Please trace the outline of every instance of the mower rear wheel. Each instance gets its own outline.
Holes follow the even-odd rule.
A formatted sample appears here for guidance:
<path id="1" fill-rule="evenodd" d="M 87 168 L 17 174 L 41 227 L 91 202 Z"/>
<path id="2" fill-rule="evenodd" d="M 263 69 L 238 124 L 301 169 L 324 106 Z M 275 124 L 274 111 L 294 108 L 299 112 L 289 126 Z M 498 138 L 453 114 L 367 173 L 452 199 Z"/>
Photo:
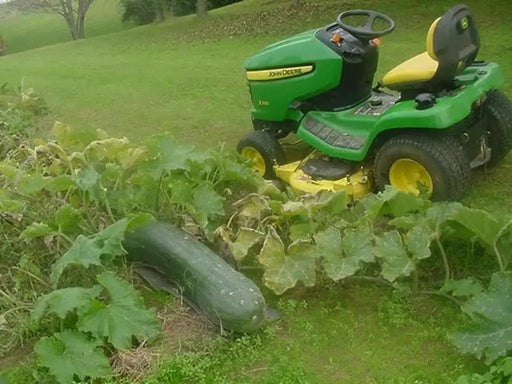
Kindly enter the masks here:
<path id="1" fill-rule="evenodd" d="M 470 174 L 469 162 L 462 149 L 454 137 L 416 133 L 396 135 L 384 143 L 377 154 L 374 163 L 375 181 L 377 187 L 381 189 L 390 184 L 400 190 L 418 195 L 422 192 L 426 192 L 432 200 L 457 200 L 462 197 L 467 187 Z"/>
<path id="2" fill-rule="evenodd" d="M 284 162 L 285 156 L 283 149 L 275 137 L 265 131 L 254 131 L 249 133 L 241 139 L 237 147 L 237 151 L 244 157 L 252 161 L 253 169 L 262 176 L 267 179 L 272 179 L 276 177 L 274 169 L 274 164 L 281 164 Z"/>
<path id="3" fill-rule="evenodd" d="M 497 90 L 492 90 L 486 93 L 487 98 L 484 104 L 484 112 L 487 119 L 487 129 L 489 133 L 489 146 L 491 149 L 491 157 L 488 164 L 492 166 L 500 162 L 512 149 L 512 103 L 504 94 Z"/>

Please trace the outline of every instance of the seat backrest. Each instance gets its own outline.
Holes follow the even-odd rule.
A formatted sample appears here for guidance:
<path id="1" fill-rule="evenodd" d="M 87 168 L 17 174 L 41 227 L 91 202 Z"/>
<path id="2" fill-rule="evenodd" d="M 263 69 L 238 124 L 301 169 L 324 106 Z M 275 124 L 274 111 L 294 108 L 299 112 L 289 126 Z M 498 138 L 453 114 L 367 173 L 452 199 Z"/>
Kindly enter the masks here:
<path id="1" fill-rule="evenodd" d="M 431 80 L 433 84 L 440 85 L 444 85 L 453 82 L 454 77 L 461 72 L 467 67 L 472 64 L 478 53 L 480 46 L 480 38 L 475 24 L 473 15 L 468 6 L 461 4 L 455 6 L 449 10 L 441 17 L 435 20 L 432 24 L 427 35 L 427 52 L 432 59 L 438 61 L 439 65 L 433 79 Z"/>

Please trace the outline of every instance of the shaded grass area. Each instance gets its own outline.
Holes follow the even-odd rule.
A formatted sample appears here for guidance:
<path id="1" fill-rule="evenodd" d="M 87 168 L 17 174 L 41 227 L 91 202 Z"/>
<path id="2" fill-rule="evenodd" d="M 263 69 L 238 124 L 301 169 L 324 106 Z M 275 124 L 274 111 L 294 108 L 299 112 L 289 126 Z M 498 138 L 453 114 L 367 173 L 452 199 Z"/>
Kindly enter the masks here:
<path id="1" fill-rule="evenodd" d="M 64 18 L 56 14 L 9 12 L 5 7 L 0 6 L 0 34 L 5 42 L 7 47 L 8 54 L 11 54 L 44 46 L 71 41 L 71 36 L 67 28 Z M 92 37 L 125 30 L 135 25 L 130 23 L 123 24 L 121 21 L 121 10 L 118 4 L 115 0 L 103 0 L 93 2 L 86 18 L 85 32 L 87 37 Z"/>
<path id="2" fill-rule="evenodd" d="M 233 383 L 292 384 L 341 383 L 345 384 L 376 383 L 421 383 L 426 384 L 453 383 L 461 373 L 481 369 L 480 364 L 474 360 L 459 355 L 446 339 L 446 334 L 460 325 L 461 317 L 457 308 L 441 300 L 422 297 L 407 299 L 393 294 L 390 290 L 364 284 L 347 284 L 302 291 L 296 290 L 274 303 L 283 313 L 283 319 L 252 336 L 245 336 L 234 341 L 215 340 L 208 346 L 214 351 L 204 350 L 178 355 L 163 361 L 159 368 L 145 383 L 197 383 L 222 384 Z"/>

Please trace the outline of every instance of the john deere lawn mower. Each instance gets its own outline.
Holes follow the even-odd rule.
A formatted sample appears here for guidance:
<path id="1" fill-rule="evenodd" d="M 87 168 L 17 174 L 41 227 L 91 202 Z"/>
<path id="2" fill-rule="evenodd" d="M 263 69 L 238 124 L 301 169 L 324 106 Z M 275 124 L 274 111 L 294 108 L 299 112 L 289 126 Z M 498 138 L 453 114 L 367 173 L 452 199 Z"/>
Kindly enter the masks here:
<path id="1" fill-rule="evenodd" d="M 389 183 L 400 190 L 416 194 L 425 193 L 435 200 L 456 200 L 462 196 L 468 184 L 471 170 L 484 165 L 492 166 L 502 160 L 512 147 L 512 104 L 498 89 L 505 81 L 500 65 L 492 62 L 474 61 L 481 45 L 473 14 L 466 5 L 457 5 L 433 22 L 427 34 L 426 51 L 400 64 L 388 72 L 374 88 L 373 82 L 378 60 L 379 37 L 391 33 L 395 26 L 394 20 L 384 14 L 369 10 L 352 10 L 341 13 L 334 24 L 297 35 L 268 47 L 248 60 L 245 67 L 253 105 L 251 112 L 254 129 L 239 142 L 238 151 L 252 161 L 254 169 L 266 178 L 279 178 L 298 191 L 345 190 L 356 199 Z M 282 140 L 292 133 L 311 150 L 298 160 L 286 155 Z"/>

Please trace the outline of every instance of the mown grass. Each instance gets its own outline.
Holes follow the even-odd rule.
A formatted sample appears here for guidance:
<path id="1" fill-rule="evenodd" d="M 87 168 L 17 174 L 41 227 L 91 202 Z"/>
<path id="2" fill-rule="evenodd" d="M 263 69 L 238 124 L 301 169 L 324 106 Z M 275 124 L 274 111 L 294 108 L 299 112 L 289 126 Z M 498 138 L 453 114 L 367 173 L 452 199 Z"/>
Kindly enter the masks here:
<path id="1" fill-rule="evenodd" d="M 21 78 L 43 95 L 56 117 L 76 127 L 108 130 L 111 134 L 139 138 L 158 132 L 170 131 L 181 141 L 207 148 L 221 141 L 232 147 L 250 127 L 249 113 L 250 103 L 242 67 L 244 60 L 266 45 L 291 34 L 330 23 L 341 10 L 363 6 L 359 1 L 306 1 L 303 8 L 291 9 L 282 1 L 246 0 L 240 3 L 212 12 L 205 22 L 192 16 L 81 41 L 45 47 L 0 58 L 0 81 L 18 85 Z M 286 295 L 279 305 L 284 310 L 285 318 L 262 333 L 235 343 L 220 342 L 211 348 L 180 357 L 169 357 L 147 383 L 200 383 L 198 377 L 209 383 L 394 383 L 452 383 L 461 373 L 483 369 L 478 362 L 459 355 L 447 341 L 446 334 L 462 321 L 459 312 L 450 302 L 431 298 L 403 299 L 377 286 L 356 285 L 336 286 L 327 289 L 296 291 Z M 424 38 L 430 22 L 451 5 L 451 1 L 426 2 L 418 0 L 368 1 L 364 2 L 364 7 L 384 11 L 397 21 L 397 30 L 383 39 L 377 78 L 399 62 L 424 50 Z M 511 2 L 493 0 L 485 2 L 470 0 L 469 4 L 476 14 L 482 37 L 481 58 L 501 62 L 508 79 L 512 79 L 512 52 L 507 38 L 512 27 Z M 498 211 L 512 208 L 512 201 L 508 196 L 512 183 L 509 172 L 512 162 L 510 156 L 501 166 L 487 172 L 477 172 L 466 204 Z M 512 97 L 512 85 L 508 81 L 504 90 Z"/>
<path id="2" fill-rule="evenodd" d="M 10 12 L 5 6 L 0 5 L 0 35 L 6 43 L 8 54 L 11 54 L 41 47 L 60 43 L 70 41 L 71 37 L 64 20 L 60 15 L 55 14 Z M 93 2 L 86 18 L 85 32 L 87 37 L 97 36 L 122 31 L 133 27 L 133 23 L 121 23 L 121 10 L 117 1 L 113 0 L 101 0 Z"/>

